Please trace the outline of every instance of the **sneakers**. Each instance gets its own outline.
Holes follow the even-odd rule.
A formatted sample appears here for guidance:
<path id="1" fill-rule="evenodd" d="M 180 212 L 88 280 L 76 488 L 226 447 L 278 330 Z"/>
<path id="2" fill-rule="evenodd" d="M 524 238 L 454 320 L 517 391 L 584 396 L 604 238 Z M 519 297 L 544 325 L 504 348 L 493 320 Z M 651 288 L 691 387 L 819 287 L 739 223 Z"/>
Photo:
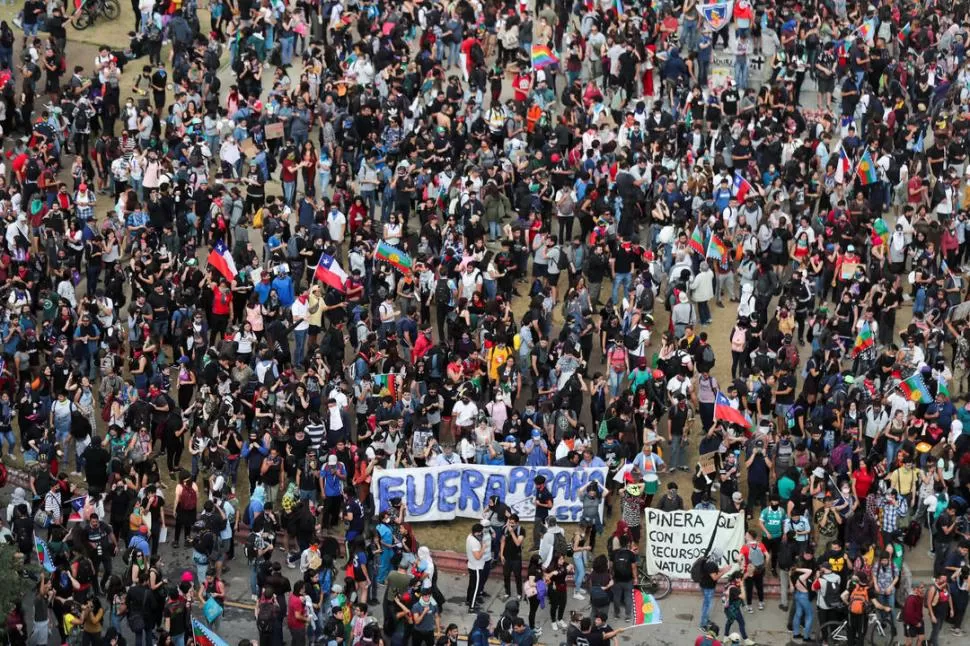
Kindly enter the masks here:
<path id="1" fill-rule="evenodd" d="M 503 593 L 498 596 L 499 600 L 504 601 L 508 600 L 510 598 L 510 594 Z"/>
<path id="2" fill-rule="evenodd" d="M 565 630 L 567 625 L 565 621 L 561 620 L 560 621 L 556 621 L 552 622 L 552 625 L 554 629 L 559 630 Z"/>
<path id="3" fill-rule="evenodd" d="M 537 627 L 533 629 L 533 632 L 536 637 L 540 637 L 542 634 L 542 629 L 541 627 Z"/>
<path id="4" fill-rule="evenodd" d="M 573 599 L 582 601 L 586 599 L 586 597 L 582 590 L 577 589 L 572 596 L 573 596 Z"/>
<path id="5" fill-rule="evenodd" d="M 763 611 L 765 608 L 765 606 L 763 602 L 759 602 L 758 606 L 759 610 L 759 611 Z"/>
<path id="6" fill-rule="evenodd" d="M 744 645 L 747 646 L 754 646 L 755 642 L 749 638 L 744 641 Z"/>
<path id="7" fill-rule="evenodd" d="M 753 613 L 753 608 L 751 605 L 747 605 L 746 607 L 746 611 L 749 613 Z"/>

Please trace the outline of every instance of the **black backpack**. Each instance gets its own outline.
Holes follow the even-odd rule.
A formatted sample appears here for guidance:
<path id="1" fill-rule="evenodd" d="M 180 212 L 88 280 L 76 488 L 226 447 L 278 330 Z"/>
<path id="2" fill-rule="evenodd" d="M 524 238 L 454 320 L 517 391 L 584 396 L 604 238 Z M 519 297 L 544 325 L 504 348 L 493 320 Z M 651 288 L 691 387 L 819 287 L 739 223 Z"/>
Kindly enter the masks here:
<path id="1" fill-rule="evenodd" d="M 201 146 L 198 144 L 192 146 L 189 155 L 189 160 L 193 167 L 203 166 L 204 162 L 204 157 Z"/>
<path id="2" fill-rule="evenodd" d="M 255 532 L 250 532 L 244 547 L 244 555 L 251 564 L 257 557 L 258 549 L 257 551 L 256 541 L 258 534 Z"/>
<path id="3" fill-rule="evenodd" d="M 507 615 L 502 615 L 499 619 L 494 629 L 492 636 L 500 641 L 504 644 L 512 643 L 513 639 L 512 634 L 512 619 Z"/>
<path id="4" fill-rule="evenodd" d="M 449 281 L 446 277 L 437 279 L 435 290 L 435 300 L 440 305 L 447 305 L 450 303 L 452 295 L 452 291 L 449 285 Z"/>
<path id="5" fill-rule="evenodd" d="M 701 584 L 704 574 L 704 567 L 707 557 L 706 555 L 702 555 L 693 562 L 690 572 L 691 579 L 694 583 Z"/>
<path id="6" fill-rule="evenodd" d="M 88 126 L 89 122 L 89 118 L 86 109 L 80 108 L 74 118 L 74 124 L 75 130 L 79 132 L 83 132 Z"/>
<path id="7" fill-rule="evenodd" d="M 0 46 L 12 48 L 15 42 L 15 37 L 12 31 L 9 27 L 4 27 L 0 32 Z"/>
<path id="8" fill-rule="evenodd" d="M 278 607 L 275 599 L 268 601 L 260 601 L 258 606 L 256 622 L 258 631 L 260 635 L 267 635 L 273 632 L 276 619 L 278 615 Z"/>
<path id="9" fill-rule="evenodd" d="M 633 570 L 632 553 L 628 550 L 620 550 L 614 553 L 614 573 L 617 578 L 622 577 L 624 581 L 632 580 Z"/>

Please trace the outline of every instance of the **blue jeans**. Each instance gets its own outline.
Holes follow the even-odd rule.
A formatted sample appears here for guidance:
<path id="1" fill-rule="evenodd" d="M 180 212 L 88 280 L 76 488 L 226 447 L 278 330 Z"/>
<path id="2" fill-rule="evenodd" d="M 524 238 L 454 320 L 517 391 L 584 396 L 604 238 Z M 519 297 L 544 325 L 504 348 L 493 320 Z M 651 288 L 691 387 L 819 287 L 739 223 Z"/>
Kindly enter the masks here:
<path id="1" fill-rule="evenodd" d="M 886 450 L 886 456 L 888 464 L 892 464 L 899 449 L 900 443 L 892 440 L 887 439 Z"/>
<path id="2" fill-rule="evenodd" d="M 296 181 L 288 182 L 283 182 L 283 186 L 284 200 L 288 206 L 292 206 L 294 202 L 295 193 L 296 189 Z"/>
<path id="3" fill-rule="evenodd" d="M 249 581 L 251 593 L 253 595 L 259 595 L 259 590 L 257 570 L 255 564 L 250 566 L 250 572 Z"/>
<path id="4" fill-rule="evenodd" d="M 291 35 L 286 37 L 282 37 L 279 41 L 281 50 L 280 53 L 281 64 L 284 66 L 290 65 L 292 62 L 294 50 L 294 45 L 295 39 Z"/>
<path id="5" fill-rule="evenodd" d="M 373 219 L 377 203 L 376 190 L 365 190 L 360 192 L 360 194 L 368 208 L 368 217 Z"/>
<path id="6" fill-rule="evenodd" d="M 736 613 L 728 616 L 725 624 L 724 633 L 729 634 L 732 626 L 736 622 L 738 625 L 740 634 L 743 639 L 748 639 L 743 613 L 743 609 L 739 607 L 735 612 Z"/>
<path id="7" fill-rule="evenodd" d="M 5 68 L 9 69 L 12 65 L 13 55 L 13 49 L 8 47 L 0 47 L 0 68 Z"/>
<path id="8" fill-rule="evenodd" d="M 193 549 L 192 555 L 192 559 L 196 569 L 197 580 L 196 581 L 196 585 L 201 585 L 200 582 L 204 582 L 209 565 L 209 561 L 208 557 Z"/>
<path id="9" fill-rule="evenodd" d="M 581 552 L 576 556 L 573 557 L 575 570 L 574 579 L 575 588 L 577 591 L 582 589 L 585 577 L 585 552 Z"/>
<path id="10" fill-rule="evenodd" d="M 621 285 L 624 287 L 624 295 L 629 294 L 632 282 L 632 274 L 628 272 L 626 273 L 617 273 L 613 281 L 613 284 L 611 298 L 614 304 L 618 303 L 618 292 Z"/>
<path id="11" fill-rule="evenodd" d="M 483 281 L 483 286 L 486 296 L 488 300 L 495 300 L 497 293 L 497 283 L 495 280 L 485 279 Z"/>
<path id="12" fill-rule="evenodd" d="M 171 635 L 173 646 L 185 646 L 185 633 L 178 635 Z"/>
<path id="13" fill-rule="evenodd" d="M 501 234 L 501 227 L 499 221 L 489 221 L 488 224 L 489 236 L 490 240 L 496 240 L 500 238 Z"/>
<path id="14" fill-rule="evenodd" d="M 700 620 L 700 625 L 702 628 L 708 624 L 710 612 L 713 604 L 713 600 L 716 592 L 716 588 L 702 588 L 703 599 L 702 602 Z"/>
<path id="15" fill-rule="evenodd" d="M 319 190 L 321 196 L 326 196 L 329 187 L 331 174 L 328 172 L 322 172 L 317 175 L 320 186 Z"/>
<path id="16" fill-rule="evenodd" d="M 0 453 L 2 453 L 2 449 L 3 441 L 6 441 L 8 448 L 8 454 L 13 455 L 17 442 L 15 433 L 11 430 L 9 430 L 0 432 Z"/>
<path id="17" fill-rule="evenodd" d="M 305 355 L 306 340 L 308 333 L 308 329 L 304 330 L 294 330 L 294 345 L 293 366 L 302 366 Z"/>
<path id="18" fill-rule="evenodd" d="M 811 634 L 814 616 L 814 611 L 811 601 L 807 592 L 796 591 L 794 593 L 795 609 L 792 624 L 794 637 L 803 636 L 807 638 Z"/>
<path id="19" fill-rule="evenodd" d="M 686 465 L 686 453 L 683 441 L 683 436 L 676 435 L 672 435 L 672 439 L 667 457 L 667 467 L 672 470 Z"/>

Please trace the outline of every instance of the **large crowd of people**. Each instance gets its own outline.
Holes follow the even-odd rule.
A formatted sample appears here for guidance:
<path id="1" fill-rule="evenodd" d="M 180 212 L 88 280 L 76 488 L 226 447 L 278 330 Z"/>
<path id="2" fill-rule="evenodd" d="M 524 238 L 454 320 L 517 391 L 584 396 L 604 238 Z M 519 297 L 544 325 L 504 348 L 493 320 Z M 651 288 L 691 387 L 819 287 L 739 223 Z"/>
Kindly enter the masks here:
<path id="1" fill-rule="evenodd" d="M 836 629 L 858 644 L 876 629 L 937 646 L 945 628 L 959 636 L 970 593 L 970 409 L 970 333 L 964 272 L 970 260 L 968 5 L 956 0 L 779 3 L 438 1 L 297 3 L 210 0 L 206 25 L 195 2 L 132 0 L 135 22 L 127 48 L 101 47 L 92 62 L 78 60 L 68 33 L 90 7 L 26 0 L 14 27 L 0 21 L 0 123 L 9 143 L 0 178 L 4 232 L 0 256 L 0 449 L 7 464 L 25 463 L 31 482 L 12 491 L 5 533 L 29 562 L 47 558 L 30 605 L 11 609 L 6 622 L 10 643 L 152 644 L 183 645 L 199 625 L 218 634 L 227 596 L 226 561 L 246 560 L 259 644 L 457 644 L 459 625 L 445 622 L 435 560 L 405 504 L 376 509 L 370 487 L 377 470 L 463 463 L 609 469 L 608 486 L 584 489 L 582 522 L 561 526 L 539 475 L 532 527 L 495 496 L 467 537 L 469 643 L 531 646 L 541 634 L 540 606 L 570 646 L 615 641 L 641 576 L 644 509 L 715 509 L 744 515 L 747 532 L 739 561 L 723 568 L 717 544 L 698 567 L 700 646 L 721 644 L 713 606 L 722 590 L 725 643 L 750 643 L 770 570 L 795 639 L 827 641 Z M 481 610 L 490 573 L 503 570 L 501 617 Z M 176 577 L 162 562 L 168 549 L 187 550 L 196 569 Z M 933 555 L 924 582 L 912 566 L 915 546 Z M 567 614 L 569 586 L 579 609 Z"/>

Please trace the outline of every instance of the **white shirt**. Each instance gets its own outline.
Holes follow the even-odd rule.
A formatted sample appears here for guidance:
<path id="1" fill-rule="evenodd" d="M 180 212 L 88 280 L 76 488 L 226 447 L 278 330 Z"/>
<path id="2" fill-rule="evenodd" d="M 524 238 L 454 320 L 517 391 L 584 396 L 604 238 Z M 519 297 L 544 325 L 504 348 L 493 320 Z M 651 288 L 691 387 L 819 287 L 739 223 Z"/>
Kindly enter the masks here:
<path id="1" fill-rule="evenodd" d="M 466 536 L 466 546 L 467 568 L 473 570 L 481 570 L 484 568 L 486 561 L 484 551 L 482 554 L 482 558 L 474 559 L 474 552 L 482 549 L 483 545 L 481 541 L 476 538 L 472 535 Z"/>
<path id="2" fill-rule="evenodd" d="M 291 313 L 295 323 L 294 330 L 297 331 L 306 331 L 309 327 L 309 307 L 308 303 L 302 303 L 298 297 L 291 306 Z"/>
<path id="3" fill-rule="evenodd" d="M 332 240 L 338 243 L 343 243 L 346 227 L 346 216 L 338 210 L 332 210 L 328 213 L 326 225 L 329 235 Z"/>
<path id="4" fill-rule="evenodd" d="M 468 404 L 460 400 L 454 405 L 452 413 L 457 426 L 469 426 L 473 424 L 478 411 L 477 405 L 469 400 Z"/>

